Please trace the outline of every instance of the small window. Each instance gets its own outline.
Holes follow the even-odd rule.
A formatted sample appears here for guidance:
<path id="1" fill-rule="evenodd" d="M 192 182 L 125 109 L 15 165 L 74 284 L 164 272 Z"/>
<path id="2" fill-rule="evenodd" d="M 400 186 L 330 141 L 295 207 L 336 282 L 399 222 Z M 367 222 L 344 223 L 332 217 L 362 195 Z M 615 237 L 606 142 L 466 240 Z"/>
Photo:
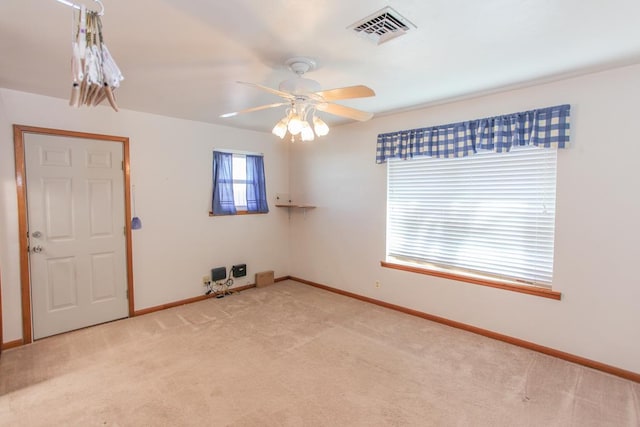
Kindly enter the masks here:
<path id="1" fill-rule="evenodd" d="M 263 155 L 229 153 L 231 152 L 213 151 L 213 186 L 212 209 L 209 215 L 232 215 L 250 213 L 268 213 Z"/>
<path id="2" fill-rule="evenodd" d="M 416 158 L 409 160 L 389 160 L 388 165 L 387 260 L 454 274 L 550 287 L 552 283 L 554 239 L 556 184 L 556 150 L 533 147 L 520 147 L 508 153 L 483 153 L 461 158 Z"/>

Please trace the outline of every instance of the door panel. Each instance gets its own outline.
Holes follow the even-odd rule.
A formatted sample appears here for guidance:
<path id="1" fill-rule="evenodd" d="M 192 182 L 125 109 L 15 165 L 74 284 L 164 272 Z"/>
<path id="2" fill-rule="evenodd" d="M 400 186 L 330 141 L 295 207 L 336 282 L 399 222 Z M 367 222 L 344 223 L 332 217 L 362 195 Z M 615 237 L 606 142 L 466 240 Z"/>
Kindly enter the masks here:
<path id="1" fill-rule="evenodd" d="M 77 307 L 78 299 L 78 293 L 76 277 L 76 259 L 71 256 L 66 258 L 51 258 L 46 261 L 47 277 L 46 283 L 48 284 L 46 296 L 47 300 L 47 311 L 52 312 Z"/>
<path id="2" fill-rule="evenodd" d="M 74 238 L 73 234 L 73 215 L 72 192 L 72 180 L 67 178 L 62 179 L 42 179 L 42 188 L 44 200 L 44 216 L 46 223 L 44 230 L 46 236 L 50 241 L 71 240 Z"/>
<path id="3" fill-rule="evenodd" d="M 113 166 L 112 156 L 110 152 L 106 151 L 90 150 L 86 150 L 87 157 L 86 161 L 89 168 L 104 168 L 109 169 Z"/>
<path id="4" fill-rule="evenodd" d="M 91 298 L 92 302 L 97 302 L 106 301 L 117 297 L 117 280 L 118 274 L 116 266 L 116 261 L 113 253 L 105 253 L 101 254 L 91 254 L 91 283 L 92 287 Z"/>
<path id="5" fill-rule="evenodd" d="M 113 237 L 114 211 L 112 182 L 109 180 L 91 180 L 87 182 L 88 190 L 89 218 L 90 238 L 107 237 Z"/>
<path id="6" fill-rule="evenodd" d="M 123 148 L 121 144 L 105 141 L 26 133 L 24 142 L 30 255 L 29 259 L 33 328 L 35 339 L 128 316 L 124 187 Z"/>
<path id="7" fill-rule="evenodd" d="M 69 148 L 61 147 L 43 147 L 40 153 L 39 159 L 40 161 L 40 166 L 71 166 L 71 151 Z"/>

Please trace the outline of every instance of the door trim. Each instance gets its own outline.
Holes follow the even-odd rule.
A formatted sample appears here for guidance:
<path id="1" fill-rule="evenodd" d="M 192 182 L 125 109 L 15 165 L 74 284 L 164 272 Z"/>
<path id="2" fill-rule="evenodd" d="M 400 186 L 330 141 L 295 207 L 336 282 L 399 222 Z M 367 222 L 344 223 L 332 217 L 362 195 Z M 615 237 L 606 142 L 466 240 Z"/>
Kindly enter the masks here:
<path id="1" fill-rule="evenodd" d="M 2 295 L 1 274 L 1 270 L 0 273 L 0 356 L 1 356 L 3 344 L 3 335 L 2 331 L 3 327 L 2 312 Z"/>
<path id="2" fill-rule="evenodd" d="M 16 180 L 17 195 L 20 257 L 20 277 L 23 333 L 23 344 L 33 343 L 32 324 L 31 291 L 28 245 L 27 203 L 26 180 L 26 171 L 24 153 L 24 138 L 26 134 L 36 134 L 109 141 L 122 144 L 123 150 L 123 159 L 125 215 L 126 258 L 128 305 L 129 317 L 134 317 L 134 298 L 131 224 L 129 219 L 131 214 L 129 138 L 125 137 L 28 126 L 13 124 Z"/>

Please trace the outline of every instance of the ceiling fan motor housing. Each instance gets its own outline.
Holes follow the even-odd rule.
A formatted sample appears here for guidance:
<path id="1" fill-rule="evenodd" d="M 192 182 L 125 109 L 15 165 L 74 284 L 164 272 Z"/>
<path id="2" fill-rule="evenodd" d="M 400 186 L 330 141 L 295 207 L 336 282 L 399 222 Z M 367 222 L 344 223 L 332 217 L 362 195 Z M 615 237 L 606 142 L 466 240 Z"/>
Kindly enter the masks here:
<path id="1" fill-rule="evenodd" d="M 279 90 L 282 91 L 291 93 L 295 95 L 303 95 L 313 93 L 321 90 L 321 86 L 318 82 L 314 80 L 301 77 L 296 77 L 298 78 L 289 79 L 282 81 L 279 86 Z"/>
<path id="2" fill-rule="evenodd" d="M 285 61 L 285 65 L 287 65 L 291 71 L 295 73 L 300 76 L 309 71 L 313 71 L 317 65 L 315 61 L 309 58 L 305 57 L 294 57 Z"/>
<path id="3" fill-rule="evenodd" d="M 295 95 L 307 95 L 321 90 L 321 86 L 317 81 L 305 78 L 303 76 L 306 72 L 314 70 L 316 67 L 316 62 L 309 58 L 303 57 L 293 57 L 286 61 L 285 63 L 291 71 L 297 74 L 297 78 L 287 79 L 280 83 L 279 88 L 282 91 L 291 93 Z"/>

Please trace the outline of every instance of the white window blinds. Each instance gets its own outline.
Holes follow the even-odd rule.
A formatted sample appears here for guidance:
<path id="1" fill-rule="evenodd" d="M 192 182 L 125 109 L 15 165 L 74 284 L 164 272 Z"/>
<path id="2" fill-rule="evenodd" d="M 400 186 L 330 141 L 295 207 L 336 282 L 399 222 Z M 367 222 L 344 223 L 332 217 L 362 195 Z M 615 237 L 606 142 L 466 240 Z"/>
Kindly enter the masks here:
<path id="1" fill-rule="evenodd" d="M 415 158 L 411 160 L 389 160 L 388 166 L 387 258 L 413 264 L 430 264 L 436 267 L 514 281 L 550 286 L 552 281 L 555 211 L 556 167 L 557 150 L 523 146 L 508 153 L 482 153 L 462 158 L 445 159 L 431 158 Z"/>

